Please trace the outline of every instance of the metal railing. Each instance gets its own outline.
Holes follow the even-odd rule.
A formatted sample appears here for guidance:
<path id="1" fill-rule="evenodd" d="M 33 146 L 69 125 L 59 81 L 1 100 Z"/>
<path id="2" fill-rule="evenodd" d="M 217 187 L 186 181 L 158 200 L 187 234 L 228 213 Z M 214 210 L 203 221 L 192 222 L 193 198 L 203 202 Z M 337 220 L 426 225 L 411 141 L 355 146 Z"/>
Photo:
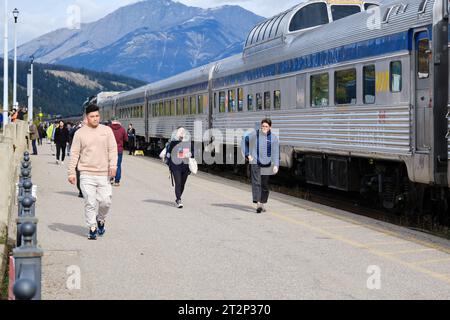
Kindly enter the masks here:
<path id="1" fill-rule="evenodd" d="M 14 266 L 13 292 L 16 300 L 41 300 L 41 285 L 42 261 L 43 251 L 37 247 L 37 228 L 38 220 L 35 216 L 35 208 L 36 198 L 32 195 L 33 191 L 33 185 L 31 179 L 31 165 L 29 152 L 25 152 L 21 167 L 21 172 L 19 184 L 18 197 L 17 238 L 17 247 L 13 250 Z"/>

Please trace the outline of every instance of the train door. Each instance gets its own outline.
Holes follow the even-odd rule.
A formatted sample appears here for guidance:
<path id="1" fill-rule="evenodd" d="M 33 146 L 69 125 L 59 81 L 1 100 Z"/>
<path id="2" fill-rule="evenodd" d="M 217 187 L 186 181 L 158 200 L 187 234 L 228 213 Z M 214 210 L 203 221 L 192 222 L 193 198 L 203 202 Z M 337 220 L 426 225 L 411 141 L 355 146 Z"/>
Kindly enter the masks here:
<path id="1" fill-rule="evenodd" d="M 431 149 L 432 125 L 432 79 L 430 63 L 431 61 L 431 56 L 429 36 L 427 31 L 422 31 L 415 34 L 415 113 L 416 131 L 415 142 L 416 152 L 421 153 L 429 153 Z"/>

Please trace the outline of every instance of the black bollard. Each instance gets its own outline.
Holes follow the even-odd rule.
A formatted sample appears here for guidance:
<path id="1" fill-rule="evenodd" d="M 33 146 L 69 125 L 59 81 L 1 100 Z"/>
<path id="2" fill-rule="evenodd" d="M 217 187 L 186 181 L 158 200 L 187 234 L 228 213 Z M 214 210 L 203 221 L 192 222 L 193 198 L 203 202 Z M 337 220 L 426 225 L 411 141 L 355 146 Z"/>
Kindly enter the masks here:
<path id="1" fill-rule="evenodd" d="M 17 298 L 21 300 L 41 300 L 41 294 L 42 258 L 43 253 L 42 250 L 38 249 L 33 242 L 33 239 L 37 233 L 36 225 L 30 222 L 25 222 L 20 226 L 20 231 L 23 236 L 23 243 L 21 247 L 13 250 L 13 254 L 15 261 L 15 282 L 13 291 Z"/>

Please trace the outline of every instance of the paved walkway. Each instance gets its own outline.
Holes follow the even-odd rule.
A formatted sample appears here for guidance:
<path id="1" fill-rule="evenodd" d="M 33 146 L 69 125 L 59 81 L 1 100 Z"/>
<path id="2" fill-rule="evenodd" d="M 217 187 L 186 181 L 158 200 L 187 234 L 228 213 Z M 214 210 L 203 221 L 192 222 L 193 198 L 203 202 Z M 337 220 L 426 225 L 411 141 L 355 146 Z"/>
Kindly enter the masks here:
<path id="1" fill-rule="evenodd" d="M 122 187 L 113 189 L 113 208 L 107 223 L 107 232 L 104 238 L 94 241 L 87 240 L 83 216 L 83 201 L 77 197 L 77 190 L 67 182 L 66 166 L 57 166 L 48 144 L 40 148 L 40 155 L 33 158 L 33 182 L 38 185 L 37 215 L 40 219 L 38 229 L 39 242 L 45 253 L 43 264 L 43 299 L 450 299 L 450 242 L 430 236 L 283 195 L 272 193 L 268 213 L 255 215 L 250 202 L 250 186 L 201 173 L 189 178 L 184 198 L 185 210 L 174 208 L 174 196 L 166 167 L 155 159 L 124 156 Z M 80 274 L 80 289 L 76 288 L 78 270 Z"/>

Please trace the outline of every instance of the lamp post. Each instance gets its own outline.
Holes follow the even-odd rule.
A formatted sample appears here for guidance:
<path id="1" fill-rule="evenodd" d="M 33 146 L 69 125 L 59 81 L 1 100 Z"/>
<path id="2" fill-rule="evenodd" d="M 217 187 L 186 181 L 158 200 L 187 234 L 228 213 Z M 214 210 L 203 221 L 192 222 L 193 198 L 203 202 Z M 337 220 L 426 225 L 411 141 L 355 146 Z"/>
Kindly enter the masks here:
<path id="1" fill-rule="evenodd" d="M 4 37 L 4 53 L 3 57 L 4 61 L 4 73 L 3 80 L 4 84 L 3 93 L 3 121 L 4 125 L 8 124 L 8 110 L 9 112 L 8 102 L 9 98 L 8 93 L 8 2 L 9 1 L 5 0 L 5 25 L 4 30 L 5 28 Z"/>
<path id="2" fill-rule="evenodd" d="M 18 105 L 17 98 L 17 23 L 18 19 L 19 11 L 16 7 L 13 11 L 14 22 L 14 72 L 13 93 L 13 105 L 16 109 Z"/>
<path id="3" fill-rule="evenodd" d="M 34 56 L 31 56 L 31 65 L 30 70 L 28 76 L 28 119 L 29 121 L 33 121 L 33 70 Z"/>

